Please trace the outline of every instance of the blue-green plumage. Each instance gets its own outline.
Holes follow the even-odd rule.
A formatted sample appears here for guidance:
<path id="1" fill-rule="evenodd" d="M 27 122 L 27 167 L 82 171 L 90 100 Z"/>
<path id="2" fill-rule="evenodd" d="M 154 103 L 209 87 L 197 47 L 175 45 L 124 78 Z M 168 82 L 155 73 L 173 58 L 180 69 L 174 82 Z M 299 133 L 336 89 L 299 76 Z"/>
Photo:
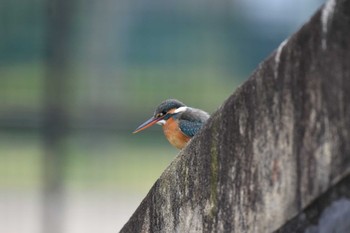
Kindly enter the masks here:
<path id="1" fill-rule="evenodd" d="M 186 108 L 183 112 L 178 113 L 174 116 L 173 116 L 175 120 L 178 120 L 180 129 L 185 135 L 189 137 L 193 137 L 201 128 L 207 120 L 209 118 L 209 114 L 201 110 L 193 108 L 187 107 Z"/>
<path id="2" fill-rule="evenodd" d="M 185 120 L 180 120 L 179 123 L 179 127 L 180 129 L 185 135 L 189 137 L 193 137 L 201 128 L 203 124 L 202 122 L 192 122 Z"/>
<path id="3" fill-rule="evenodd" d="M 168 99 L 164 101 L 156 108 L 155 113 L 155 115 L 161 113 L 162 113 L 166 114 L 169 110 L 174 109 L 181 108 L 179 107 L 183 107 L 186 105 L 181 102 L 175 99 Z"/>

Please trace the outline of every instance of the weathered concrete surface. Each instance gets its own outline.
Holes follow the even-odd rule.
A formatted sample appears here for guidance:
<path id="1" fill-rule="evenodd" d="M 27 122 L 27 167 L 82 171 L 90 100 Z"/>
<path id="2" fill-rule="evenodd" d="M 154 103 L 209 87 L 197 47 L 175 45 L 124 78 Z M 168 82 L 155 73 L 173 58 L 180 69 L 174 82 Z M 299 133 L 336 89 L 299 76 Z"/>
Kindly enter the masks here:
<path id="1" fill-rule="evenodd" d="M 266 61 L 262 63 L 250 79 L 231 96 L 211 118 L 206 126 L 176 158 L 157 181 L 136 211 L 120 232 L 271 232 L 279 229 L 305 209 L 317 198 L 350 174 L 350 0 L 332 0 L 312 17 L 298 32 L 282 44 Z"/>
<path id="2" fill-rule="evenodd" d="M 350 176 L 348 176 L 319 197 L 309 206 L 279 229 L 276 233 L 294 233 L 298 232 L 313 233 L 346 233 L 350 232 Z"/>

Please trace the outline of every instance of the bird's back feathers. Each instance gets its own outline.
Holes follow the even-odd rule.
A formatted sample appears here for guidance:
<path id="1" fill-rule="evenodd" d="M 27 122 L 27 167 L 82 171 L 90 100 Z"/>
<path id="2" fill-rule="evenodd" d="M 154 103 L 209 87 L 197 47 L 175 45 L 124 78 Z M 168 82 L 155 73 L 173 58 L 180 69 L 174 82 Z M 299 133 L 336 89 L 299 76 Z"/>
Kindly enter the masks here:
<path id="1" fill-rule="evenodd" d="M 183 112 L 173 117 L 178 120 L 180 129 L 186 136 L 191 137 L 198 133 L 198 132 L 204 124 L 208 119 L 209 118 L 209 114 L 201 110 L 189 107 Z"/>

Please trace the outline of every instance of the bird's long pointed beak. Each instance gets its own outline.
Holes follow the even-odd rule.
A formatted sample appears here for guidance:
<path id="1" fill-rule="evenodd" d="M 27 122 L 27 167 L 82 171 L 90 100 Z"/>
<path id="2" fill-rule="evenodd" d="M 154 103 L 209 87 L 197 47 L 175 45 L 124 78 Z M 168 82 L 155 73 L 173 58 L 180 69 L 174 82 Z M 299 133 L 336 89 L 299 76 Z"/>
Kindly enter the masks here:
<path id="1" fill-rule="evenodd" d="M 139 132 L 145 129 L 150 127 L 155 124 L 162 119 L 160 118 L 155 118 L 153 117 L 149 119 L 143 123 L 133 131 L 134 134 Z"/>

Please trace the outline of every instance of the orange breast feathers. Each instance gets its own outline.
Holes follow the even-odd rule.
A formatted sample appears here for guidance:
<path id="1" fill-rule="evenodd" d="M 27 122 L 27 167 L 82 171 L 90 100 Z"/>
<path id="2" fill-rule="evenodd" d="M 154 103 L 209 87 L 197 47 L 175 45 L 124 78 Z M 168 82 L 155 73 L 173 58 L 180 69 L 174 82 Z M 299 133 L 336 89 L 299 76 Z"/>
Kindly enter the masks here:
<path id="1" fill-rule="evenodd" d="M 181 149 L 185 147 L 187 143 L 190 139 L 191 138 L 185 135 L 185 134 L 181 132 L 180 128 L 178 126 L 178 122 L 172 118 L 169 118 L 163 126 L 163 130 L 166 137 L 169 142 L 175 147 L 179 149 Z"/>

